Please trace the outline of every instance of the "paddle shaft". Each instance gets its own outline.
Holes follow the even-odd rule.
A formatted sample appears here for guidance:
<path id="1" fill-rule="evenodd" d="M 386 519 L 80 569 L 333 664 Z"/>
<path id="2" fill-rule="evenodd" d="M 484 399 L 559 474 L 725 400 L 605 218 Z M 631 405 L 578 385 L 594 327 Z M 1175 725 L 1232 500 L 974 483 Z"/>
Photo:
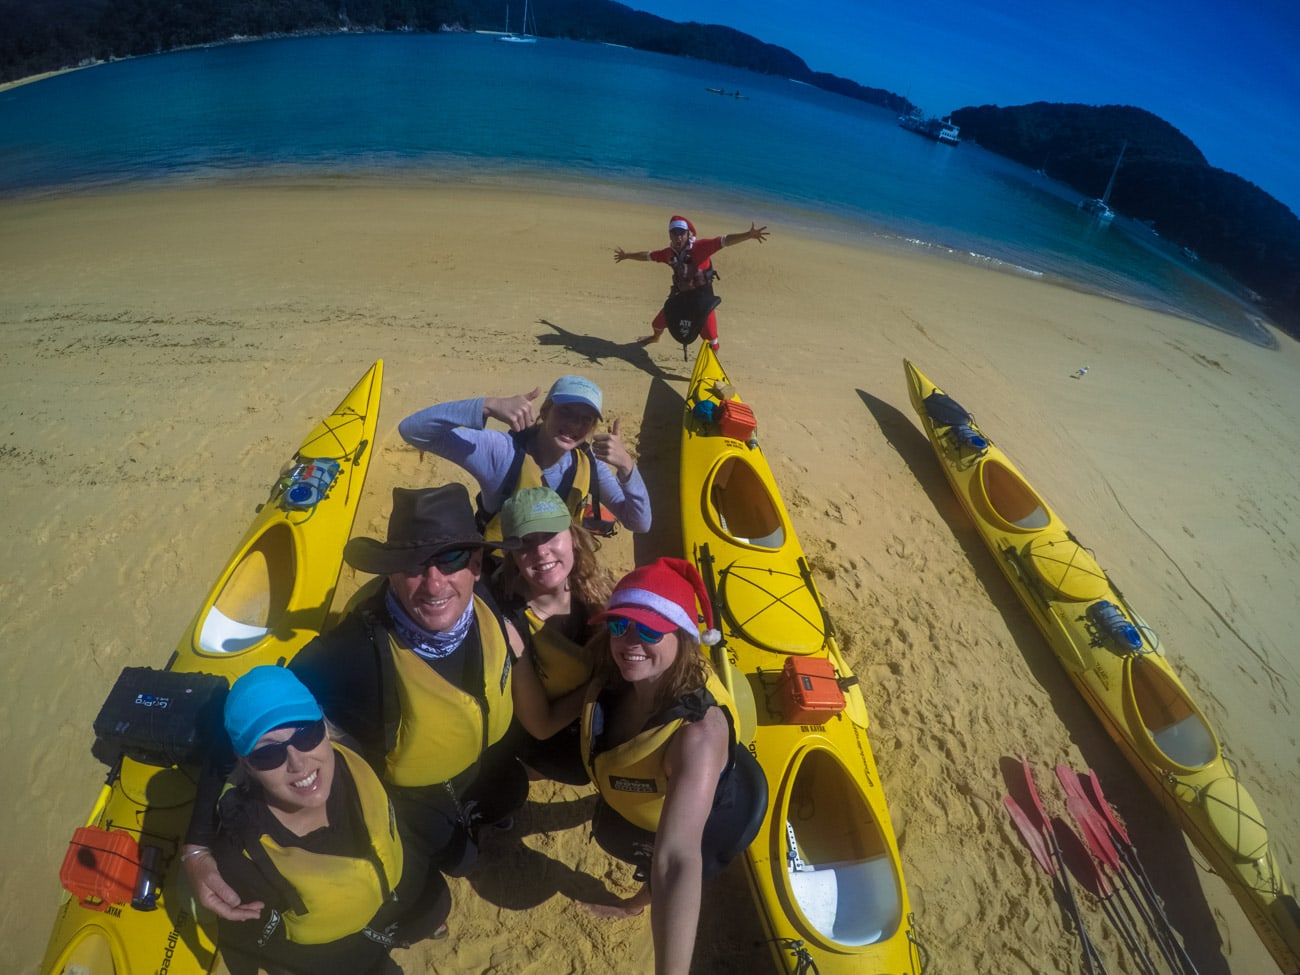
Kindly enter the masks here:
<path id="1" fill-rule="evenodd" d="M 1199 975 L 1197 968 L 1176 934 L 1150 879 L 1128 834 L 1116 817 L 1102 790 L 1097 774 L 1089 768 L 1086 779 L 1090 789 L 1084 787 L 1082 777 L 1070 770 L 1079 793 L 1085 796 L 1098 814 L 1105 830 L 1114 841 L 1119 854 L 1146 902 L 1153 923 L 1158 924 L 1160 933 L 1156 939 L 1174 954 L 1176 962 L 1173 966 L 1185 975 Z"/>
<path id="2" fill-rule="evenodd" d="M 1058 765 L 1056 771 L 1057 777 L 1067 795 L 1067 808 L 1079 827 L 1091 853 L 1108 877 L 1112 877 L 1140 915 L 1166 962 L 1176 972 L 1179 966 L 1156 926 L 1135 893 L 1121 865 L 1121 859 L 1107 832 L 1104 821 L 1084 795 L 1077 774 L 1069 766 Z M 1124 901 L 1121 897 L 1118 901 L 1130 923 L 1137 927 Z"/>

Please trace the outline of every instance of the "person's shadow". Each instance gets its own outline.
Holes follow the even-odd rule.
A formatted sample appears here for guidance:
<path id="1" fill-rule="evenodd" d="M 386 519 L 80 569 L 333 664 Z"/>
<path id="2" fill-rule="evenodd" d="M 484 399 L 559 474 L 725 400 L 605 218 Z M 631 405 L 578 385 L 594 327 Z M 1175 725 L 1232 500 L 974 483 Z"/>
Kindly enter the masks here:
<path id="1" fill-rule="evenodd" d="M 530 847 L 524 840 L 525 836 L 560 832 L 584 826 L 591 821 L 597 798 L 594 792 L 580 797 L 558 798 L 552 796 L 546 801 L 530 800 L 514 814 L 514 826 L 507 831 L 485 830 L 481 836 L 480 866 L 470 876 L 471 885 L 480 897 L 500 907 L 511 910 L 525 910 L 536 907 L 558 894 L 577 902 L 601 902 L 610 900 L 610 896 L 601 880 Z"/>
<path id="2" fill-rule="evenodd" d="M 598 337 L 572 332 L 546 319 L 538 319 L 538 323 L 552 329 L 554 334 L 540 333 L 537 337 L 539 346 L 564 348 L 581 356 L 594 365 L 601 365 L 605 360 L 616 359 L 621 360 L 647 373 L 653 378 L 690 381 L 690 366 L 686 365 L 686 375 L 680 375 L 665 370 L 650 354 L 649 347 L 633 342 L 620 343 Z M 653 347 L 661 349 L 666 341 L 671 349 L 677 344 L 666 338 Z"/>

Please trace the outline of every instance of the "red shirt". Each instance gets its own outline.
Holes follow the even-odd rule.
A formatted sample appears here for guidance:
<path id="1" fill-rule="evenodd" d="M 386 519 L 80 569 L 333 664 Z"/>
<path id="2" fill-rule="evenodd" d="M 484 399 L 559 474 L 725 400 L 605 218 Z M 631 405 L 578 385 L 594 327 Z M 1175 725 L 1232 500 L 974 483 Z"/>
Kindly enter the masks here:
<path id="1" fill-rule="evenodd" d="M 650 252 L 649 256 L 651 261 L 668 264 L 673 268 L 673 291 L 683 291 L 692 290 L 706 283 L 708 279 L 704 273 L 711 270 L 711 256 L 724 247 L 722 236 L 704 239 L 695 239 L 690 246 L 679 252 L 674 250 L 671 246 Z"/>

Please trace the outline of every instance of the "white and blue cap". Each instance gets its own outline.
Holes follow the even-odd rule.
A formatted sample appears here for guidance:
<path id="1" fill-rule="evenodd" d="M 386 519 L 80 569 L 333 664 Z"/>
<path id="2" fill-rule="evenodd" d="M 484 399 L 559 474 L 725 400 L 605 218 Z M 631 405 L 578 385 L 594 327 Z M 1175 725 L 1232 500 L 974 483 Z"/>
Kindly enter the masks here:
<path id="1" fill-rule="evenodd" d="M 224 725 L 237 755 L 246 756 L 252 751 L 261 737 L 271 730 L 288 725 L 302 725 L 322 720 L 323 713 L 311 693 L 292 672 L 279 666 L 263 665 L 251 669 L 238 679 L 229 691 L 224 707 Z"/>
<path id="2" fill-rule="evenodd" d="M 593 382 L 585 377 L 574 375 L 565 375 L 556 380 L 547 395 L 547 401 L 559 404 L 578 404 L 585 405 L 593 409 L 598 417 L 602 416 L 603 395 L 600 388 Z"/>

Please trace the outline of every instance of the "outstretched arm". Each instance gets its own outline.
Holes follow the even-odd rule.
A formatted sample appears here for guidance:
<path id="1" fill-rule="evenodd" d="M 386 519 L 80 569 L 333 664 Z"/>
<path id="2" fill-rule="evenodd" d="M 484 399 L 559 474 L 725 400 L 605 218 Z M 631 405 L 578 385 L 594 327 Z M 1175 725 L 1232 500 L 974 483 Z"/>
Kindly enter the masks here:
<path id="1" fill-rule="evenodd" d="M 614 249 L 614 259 L 616 263 L 626 260 L 651 261 L 651 255 L 649 251 L 629 252 L 620 247 Z"/>
<path id="2" fill-rule="evenodd" d="M 690 970 L 700 911 L 703 863 L 701 841 L 721 773 L 726 766 L 729 737 L 726 719 L 718 708 L 711 708 L 700 721 L 685 726 L 674 735 L 667 757 L 668 789 L 655 840 L 651 882 L 651 921 L 655 951 L 655 975 L 686 975 Z"/>
<path id="3" fill-rule="evenodd" d="M 752 223 L 749 230 L 738 234 L 725 234 L 722 239 L 724 247 L 732 245 L 749 240 L 755 240 L 760 243 L 764 242 L 767 237 L 770 233 L 765 226 L 759 227 Z"/>

